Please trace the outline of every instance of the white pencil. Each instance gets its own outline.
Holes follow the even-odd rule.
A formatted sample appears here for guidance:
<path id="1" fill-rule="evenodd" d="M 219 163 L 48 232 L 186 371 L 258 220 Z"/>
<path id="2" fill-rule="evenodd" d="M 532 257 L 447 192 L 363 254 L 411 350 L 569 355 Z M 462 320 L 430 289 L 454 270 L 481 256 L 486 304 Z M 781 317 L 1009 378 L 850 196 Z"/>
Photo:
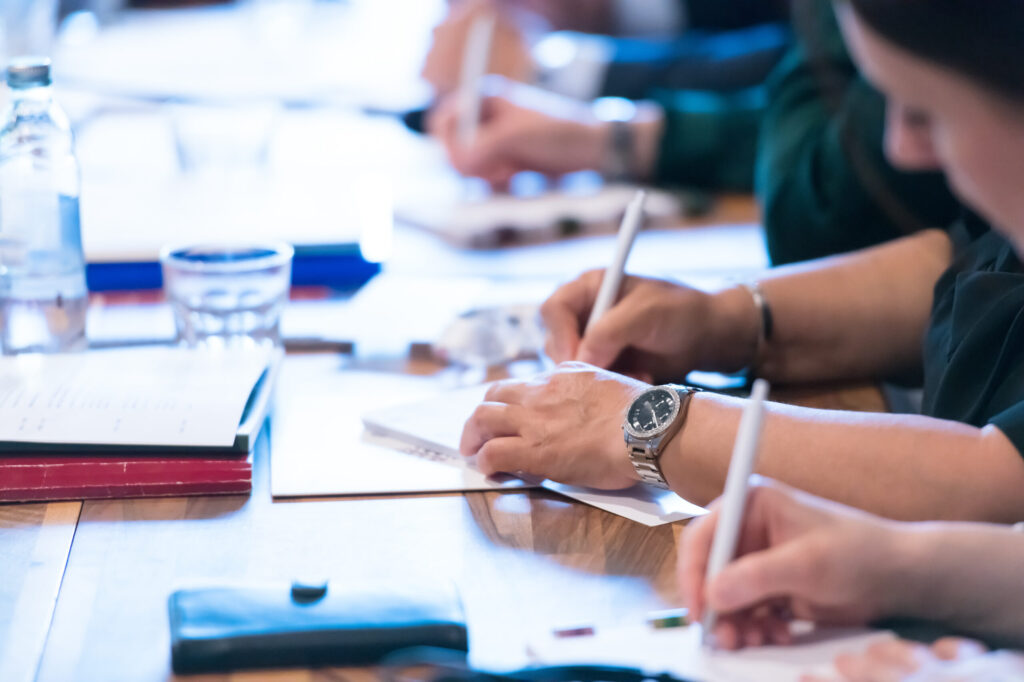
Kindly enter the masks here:
<path id="1" fill-rule="evenodd" d="M 476 138 L 481 111 L 481 84 L 489 66 L 491 49 L 496 23 L 496 13 L 492 11 L 483 13 L 475 19 L 468 32 L 463 52 L 458 96 L 459 100 L 459 117 L 457 123 L 458 142 L 464 147 L 470 146 Z"/>
<path id="2" fill-rule="evenodd" d="M 764 403 L 769 390 L 769 383 L 763 379 L 757 379 L 753 385 L 750 398 L 741 416 L 721 503 L 721 507 L 708 561 L 705 584 L 709 583 L 734 557 L 742 525 L 750 478 L 755 466 L 764 411 Z M 709 608 L 702 619 L 702 634 L 705 645 L 710 644 L 710 633 L 716 621 L 716 614 Z"/>
<path id="3" fill-rule="evenodd" d="M 584 333 L 592 327 L 595 322 L 603 316 L 614 303 L 618 295 L 624 274 L 627 260 L 643 220 L 643 210 L 647 193 L 640 189 L 626 208 L 618 233 L 616 249 L 612 262 L 605 271 L 589 318 Z"/>

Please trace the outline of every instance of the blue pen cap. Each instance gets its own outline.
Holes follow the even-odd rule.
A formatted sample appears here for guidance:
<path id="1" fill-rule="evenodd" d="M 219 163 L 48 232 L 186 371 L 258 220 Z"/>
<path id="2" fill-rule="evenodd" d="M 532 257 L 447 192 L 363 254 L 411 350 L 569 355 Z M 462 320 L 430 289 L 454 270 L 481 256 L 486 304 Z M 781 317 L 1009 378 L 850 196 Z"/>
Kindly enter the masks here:
<path id="1" fill-rule="evenodd" d="M 51 72 L 51 61 L 48 57 L 36 56 L 13 58 L 9 63 L 6 70 L 6 82 L 11 89 L 22 89 L 48 86 L 52 83 Z"/>

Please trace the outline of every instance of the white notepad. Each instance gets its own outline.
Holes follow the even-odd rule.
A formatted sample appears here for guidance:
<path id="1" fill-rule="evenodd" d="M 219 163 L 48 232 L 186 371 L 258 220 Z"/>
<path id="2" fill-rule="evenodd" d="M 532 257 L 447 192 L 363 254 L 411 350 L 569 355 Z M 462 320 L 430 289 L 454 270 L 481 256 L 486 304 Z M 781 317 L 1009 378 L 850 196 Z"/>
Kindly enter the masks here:
<path id="1" fill-rule="evenodd" d="M 637 191 L 637 186 L 619 184 L 591 188 L 584 193 L 553 189 L 536 195 L 522 196 L 493 193 L 485 190 L 474 192 L 463 188 L 472 185 L 471 181 L 453 181 L 430 200 L 417 196 L 415 200 L 399 195 L 396 207 L 396 217 L 439 236 L 449 242 L 461 247 L 488 249 L 504 246 L 544 242 L 585 234 L 613 233 L 623 211 Z M 647 224 L 669 225 L 678 221 L 685 212 L 685 204 L 679 197 L 663 191 L 650 190 L 651 196 L 646 211 Z"/>
<path id="2" fill-rule="evenodd" d="M 223 352 L 164 347 L 127 349 L 66 354 L 9 356 L 0 358 L 0 446 L 11 451 L 35 447 L 78 448 L 82 446 L 110 448 L 202 448 L 233 449 L 238 443 L 239 427 L 255 386 L 278 352 L 261 350 Z"/>
<path id="3" fill-rule="evenodd" d="M 833 661 L 838 654 L 846 652 L 861 652 L 873 642 L 893 637 L 891 633 L 860 628 L 829 628 L 798 636 L 794 645 L 755 647 L 734 652 L 705 650 L 701 645 L 701 628 L 697 625 L 681 628 L 655 629 L 645 625 L 615 627 L 605 630 L 598 629 L 594 636 L 557 638 L 548 634 L 528 643 L 528 654 L 536 663 L 548 665 L 594 664 L 613 665 L 638 668 L 649 674 L 669 672 L 678 677 L 706 682 L 797 682 L 805 672 L 834 677 Z"/>
<path id="4" fill-rule="evenodd" d="M 367 429 L 377 435 L 400 441 L 437 460 L 461 467 L 471 466 L 459 453 L 458 446 L 464 423 L 482 400 L 487 386 L 476 386 L 447 392 L 421 401 L 373 411 L 363 414 L 363 422 Z M 574 499 L 649 526 L 654 526 L 690 518 L 705 513 L 704 509 L 685 500 L 674 493 L 640 484 L 624 491 L 604 491 L 575 487 L 544 480 L 540 486 Z"/>

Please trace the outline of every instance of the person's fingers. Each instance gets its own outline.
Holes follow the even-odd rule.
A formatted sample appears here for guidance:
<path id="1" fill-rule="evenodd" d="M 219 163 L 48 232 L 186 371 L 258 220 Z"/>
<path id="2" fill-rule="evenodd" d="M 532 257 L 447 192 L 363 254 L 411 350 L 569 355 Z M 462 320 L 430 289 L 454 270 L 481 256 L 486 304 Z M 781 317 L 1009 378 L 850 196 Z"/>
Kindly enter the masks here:
<path id="1" fill-rule="evenodd" d="M 949 661 L 975 657 L 987 653 L 988 649 L 984 644 L 975 640 L 956 637 L 944 637 L 934 642 L 931 646 L 932 653 L 939 659 Z"/>
<path id="2" fill-rule="evenodd" d="M 530 450 L 523 439 L 518 437 L 502 437 L 489 440 L 480 448 L 477 454 L 477 466 L 484 474 L 489 476 L 499 473 L 515 474 L 520 472 L 532 473 Z"/>
<path id="3" fill-rule="evenodd" d="M 519 426 L 518 413 L 522 410 L 521 406 L 495 402 L 484 402 L 477 407 L 464 425 L 459 448 L 461 453 L 468 456 L 476 453 L 484 443 L 496 437 L 511 436 L 517 435 Z"/>
<path id="4" fill-rule="evenodd" d="M 740 648 L 742 640 L 741 626 L 735 619 L 725 618 L 721 618 L 716 623 L 712 630 L 714 644 L 716 648 L 731 651 Z"/>
<path id="5" fill-rule="evenodd" d="M 457 106 L 456 97 L 448 96 L 435 103 L 427 118 L 427 127 L 429 134 L 439 140 L 446 150 L 452 146 L 454 140 L 457 116 Z"/>
<path id="6" fill-rule="evenodd" d="M 783 646 L 792 644 L 793 638 L 789 622 L 785 619 L 778 617 L 769 618 L 768 625 L 768 638 L 770 643 Z"/>
<path id="7" fill-rule="evenodd" d="M 916 671 L 931 657 L 926 647 L 920 644 L 903 640 L 893 639 L 869 644 L 865 654 L 889 669 L 901 671 L 906 674 Z"/>
<path id="8" fill-rule="evenodd" d="M 765 642 L 765 632 L 761 621 L 757 619 L 753 619 L 746 622 L 743 629 L 742 643 L 744 647 L 761 647 Z"/>
<path id="9" fill-rule="evenodd" d="M 592 288 L 595 275 L 588 273 L 560 287 L 543 303 L 540 309 L 541 318 L 547 331 L 546 350 L 550 358 L 556 362 L 573 360 L 576 356 L 585 317 L 591 309 L 596 289 Z"/>
<path id="10" fill-rule="evenodd" d="M 677 573 L 684 604 L 689 610 L 691 617 L 696 620 L 703 618 L 704 610 L 705 578 L 709 553 L 719 515 L 719 501 L 715 500 L 709 507 L 709 514 L 688 523 L 682 537 Z"/>
<path id="11" fill-rule="evenodd" d="M 710 606 L 720 611 L 727 612 L 746 608 L 775 597 L 800 596 L 814 600 L 816 587 L 824 578 L 817 574 L 823 569 L 814 544 L 807 542 L 793 541 L 746 555 L 725 567 L 708 585 L 708 601 Z"/>
<path id="12" fill-rule="evenodd" d="M 512 404 L 517 404 L 521 403 L 523 394 L 526 390 L 526 384 L 522 381 L 511 379 L 506 379 L 492 383 L 488 388 L 485 394 L 483 402 L 494 402 Z"/>
<path id="13" fill-rule="evenodd" d="M 508 191 L 513 176 L 521 170 L 518 166 L 506 161 L 498 161 L 482 176 L 484 180 L 488 182 L 494 192 L 504 193 Z"/>
<path id="14" fill-rule="evenodd" d="M 840 654 L 835 661 L 835 668 L 847 682 L 900 682 L 918 669 L 919 663 L 911 664 L 893 658 L 892 652 L 888 652 L 884 655 L 871 647 L 863 654 Z"/>
<path id="15" fill-rule="evenodd" d="M 610 368 L 622 351 L 636 341 L 640 325 L 644 324 L 643 313 L 634 303 L 636 299 L 632 299 L 628 296 L 615 304 L 587 329 L 578 347 L 576 360 L 604 368 Z"/>
<path id="16" fill-rule="evenodd" d="M 520 127 L 517 122 L 520 118 L 520 110 L 502 97 L 484 97 L 481 103 L 483 113 L 477 127 L 476 133 L 469 146 L 462 144 L 462 140 L 455 140 L 461 164 L 474 174 L 485 173 L 496 165 L 510 160 L 509 150 L 514 150 L 513 140 L 521 136 Z"/>

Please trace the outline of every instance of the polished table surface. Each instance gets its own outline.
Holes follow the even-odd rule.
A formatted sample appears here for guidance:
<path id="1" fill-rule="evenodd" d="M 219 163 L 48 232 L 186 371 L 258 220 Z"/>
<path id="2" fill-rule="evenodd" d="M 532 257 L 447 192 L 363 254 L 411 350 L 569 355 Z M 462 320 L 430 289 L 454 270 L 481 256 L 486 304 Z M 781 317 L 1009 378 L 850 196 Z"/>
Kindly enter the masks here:
<path id="1" fill-rule="evenodd" d="M 622 622 L 676 604 L 675 555 L 683 523 L 649 528 L 544 491 L 276 501 L 270 495 L 268 459 L 274 447 L 272 419 L 255 452 L 254 488 L 250 496 L 117 500 L 0 506 L 0 681 L 161 680 L 171 678 L 166 600 L 174 589 L 188 584 L 281 581 L 322 576 L 339 585 L 372 580 L 401 581 L 426 576 L 450 578 L 458 584 L 466 607 L 475 662 L 498 667 L 524 664 L 524 641 L 561 624 Z M 318 354 L 288 356 L 286 365 L 326 375 L 353 368 L 418 373 L 442 372 L 435 366 L 398 357 L 357 356 Z M 787 388 L 775 393 L 779 399 L 826 408 L 884 410 L 885 405 L 875 386 Z M 371 672 L 326 670 L 255 672 L 193 679 L 336 679 L 371 676 Z M 472 256 L 442 249 L 444 258 L 467 261 L 472 271 Z M 678 230 L 683 249 L 699 231 Z M 278 395 L 278 409 L 287 409 L 287 395 Z"/>

